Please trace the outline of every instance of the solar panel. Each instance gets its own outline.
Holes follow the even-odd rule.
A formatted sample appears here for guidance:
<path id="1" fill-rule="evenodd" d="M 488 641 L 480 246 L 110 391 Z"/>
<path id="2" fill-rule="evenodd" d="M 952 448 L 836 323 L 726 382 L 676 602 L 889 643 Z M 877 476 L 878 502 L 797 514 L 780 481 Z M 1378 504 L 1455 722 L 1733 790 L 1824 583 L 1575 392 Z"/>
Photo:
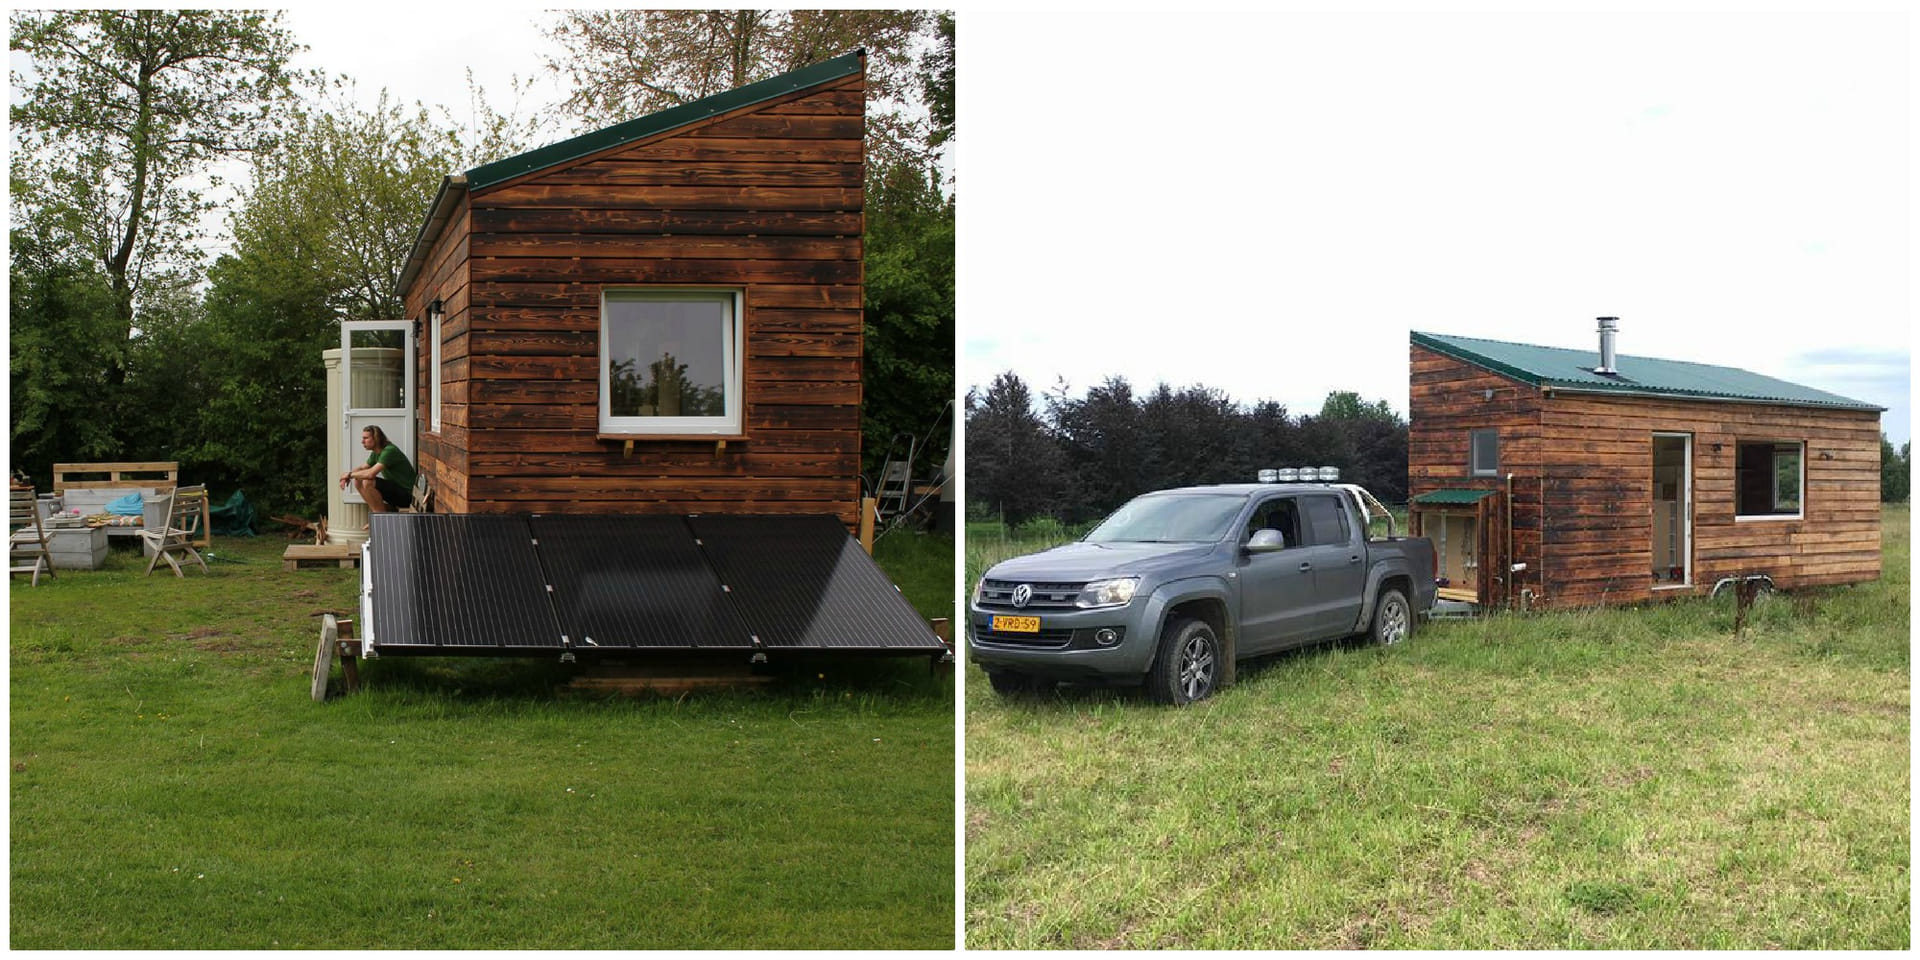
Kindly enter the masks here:
<path id="1" fill-rule="evenodd" d="M 379 648 L 449 648 L 449 652 L 486 652 L 486 648 L 544 650 L 563 646 L 525 518 L 505 516 L 373 513 L 367 550 L 372 639 Z"/>
<path id="2" fill-rule="evenodd" d="M 754 634 L 769 648 L 861 648 L 942 651 L 944 646 L 928 625 L 835 518 L 819 516 L 738 516 L 698 515 L 687 521 Z"/>
<path id="3" fill-rule="evenodd" d="M 372 648 L 383 653 L 448 654 L 532 654 L 558 651 L 835 650 L 944 654 L 947 648 L 835 518 L 821 516 L 663 516 L 374 514 L 370 525 L 363 616 Z"/>
<path id="4" fill-rule="evenodd" d="M 539 516 L 530 520 L 538 552 L 553 583 L 555 611 L 565 632 L 577 645 L 638 648 L 751 648 L 751 636 L 681 516 Z"/>

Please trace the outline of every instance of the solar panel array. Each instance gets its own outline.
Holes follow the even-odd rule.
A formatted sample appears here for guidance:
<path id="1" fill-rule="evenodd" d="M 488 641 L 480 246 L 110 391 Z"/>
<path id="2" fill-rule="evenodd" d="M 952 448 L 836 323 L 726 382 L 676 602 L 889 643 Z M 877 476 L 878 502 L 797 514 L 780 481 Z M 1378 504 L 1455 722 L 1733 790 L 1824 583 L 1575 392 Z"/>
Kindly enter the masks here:
<path id="1" fill-rule="evenodd" d="M 945 646 L 835 518 L 774 516 L 659 516 L 374 514 L 367 550 L 370 640 L 380 652 L 516 654 L 572 650 L 855 650 L 939 654 Z"/>

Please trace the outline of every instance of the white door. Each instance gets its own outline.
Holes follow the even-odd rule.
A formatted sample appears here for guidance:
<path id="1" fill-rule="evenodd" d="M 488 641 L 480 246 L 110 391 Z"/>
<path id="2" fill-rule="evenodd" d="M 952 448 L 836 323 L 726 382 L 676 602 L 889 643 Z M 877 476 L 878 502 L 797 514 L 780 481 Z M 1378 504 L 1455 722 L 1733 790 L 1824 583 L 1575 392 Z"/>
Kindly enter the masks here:
<path id="1" fill-rule="evenodd" d="M 369 453 L 361 443 L 361 431 L 368 426 L 378 426 L 412 461 L 417 464 L 411 402 L 414 395 L 414 346 L 408 321 L 342 321 L 341 365 L 344 395 L 342 430 L 346 433 L 343 448 L 347 462 L 336 466 L 331 476 L 365 464 Z M 350 486 L 344 495 L 347 503 L 364 503 L 357 490 Z"/>

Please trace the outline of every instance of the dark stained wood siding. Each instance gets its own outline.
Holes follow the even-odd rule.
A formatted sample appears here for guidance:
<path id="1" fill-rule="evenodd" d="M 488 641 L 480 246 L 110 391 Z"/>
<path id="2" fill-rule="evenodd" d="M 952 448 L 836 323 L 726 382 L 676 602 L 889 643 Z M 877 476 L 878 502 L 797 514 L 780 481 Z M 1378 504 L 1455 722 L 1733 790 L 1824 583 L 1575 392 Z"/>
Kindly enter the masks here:
<path id="1" fill-rule="evenodd" d="M 471 512 L 595 512 L 832 513 L 851 526 L 858 522 L 861 382 L 864 80 L 856 75 L 481 190 L 470 195 L 469 319 L 462 326 L 461 509 Z M 631 447 L 598 436 L 600 302 L 603 288 L 653 284 L 737 289 L 744 292 L 744 441 L 636 439 Z"/>
<path id="2" fill-rule="evenodd" d="M 1879 429 L 1877 413 L 1773 405 L 1597 396 L 1563 393 L 1546 398 L 1540 419 L 1546 459 L 1546 508 L 1550 518 L 1544 559 L 1550 605 L 1563 607 L 1646 600 L 1672 593 L 1705 593 L 1722 576 L 1768 574 L 1781 588 L 1873 580 L 1880 574 Z M 1693 570 L 1691 590 L 1654 590 L 1650 579 L 1652 526 L 1652 436 L 1656 432 L 1693 435 Z M 1735 443 L 1768 440 L 1806 442 L 1806 473 L 1802 520 L 1735 520 L 1734 497 Z"/>
<path id="3" fill-rule="evenodd" d="M 430 250 L 427 262 L 404 298 L 407 319 L 421 321 L 421 337 L 417 346 L 416 409 L 417 465 L 433 487 L 437 512 L 466 512 L 471 383 L 470 212 L 468 201 L 461 199 Z M 435 299 L 443 300 L 442 348 L 442 430 L 432 432 L 432 378 L 431 325 L 427 319 L 427 307 Z"/>
<path id="4" fill-rule="evenodd" d="M 1409 495 L 1416 496 L 1443 488 L 1508 491 L 1507 474 L 1512 474 L 1512 561 L 1529 565 L 1512 579 L 1509 592 L 1516 597 L 1522 588 L 1540 593 L 1538 559 L 1543 519 L 1541 496 L 1540 392 L 1535 388 L 1413 344 L 1410 358 L 1409 439 Z M 1473 477 L 1469 465 L 1470 430 L 1491 427 L 1499 430 L 1499 477 Z M 1502 560 L 1496 554 L 1482 553 L 1483 564 L 1490 568 Z M 1499 590 L 1482 590 L 1483 595 L 1499 595 Z"/>

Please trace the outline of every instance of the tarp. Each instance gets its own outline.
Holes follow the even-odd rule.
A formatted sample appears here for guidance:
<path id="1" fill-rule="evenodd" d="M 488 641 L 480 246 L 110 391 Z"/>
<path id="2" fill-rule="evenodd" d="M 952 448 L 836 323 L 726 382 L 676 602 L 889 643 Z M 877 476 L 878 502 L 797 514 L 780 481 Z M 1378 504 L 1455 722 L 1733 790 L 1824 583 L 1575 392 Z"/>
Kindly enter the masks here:
<path id="1" fill-rule="evenodd" d="M 246 537 L 254 535 L 253 527 L 256 521 L 256 513 L 242 491 L 236 490 L 223 505 L 211 509 L 212 534 L 222 536 L 235 536 Z"/>
<path id="2" fill-rule="evenodd" d="M 121 516 L 144 516 L 143 494 L 136 491 L 110 501 L 104 505 L 103 512 Z"/>

